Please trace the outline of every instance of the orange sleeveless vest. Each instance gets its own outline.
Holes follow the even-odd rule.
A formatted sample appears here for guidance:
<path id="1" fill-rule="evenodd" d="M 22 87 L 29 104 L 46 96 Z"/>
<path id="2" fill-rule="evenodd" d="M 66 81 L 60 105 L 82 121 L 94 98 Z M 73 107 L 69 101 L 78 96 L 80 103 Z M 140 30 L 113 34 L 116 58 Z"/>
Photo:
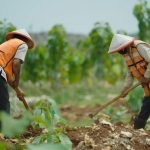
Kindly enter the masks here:
<path id="1" fill-rule="evenodd" d="M 21 40 L 17 39 L 11 39 L 5 42 L 0 45 L 0 65 L 4 70 L 6 74 L 8 82 L 9 81 L 12 79 L 13 73 L 12 69 L 14 57 L 19 46 L 24 43 L 26 43 Z"/>
<path id="2" fill-rule="evenodd" d="M 143 77 L 145 72 L 147 68 L 147 64 L 148 64 L 139 53 L 137 49 L 137 45 L 141 43 L 144 43 L 148 45 L 149 46 L 150 46 L 149 44 L 142 41 L 136 40 L 132 43 L 131 43 L 130 47 L 131 46 L 130 56 L 129 53 L 129 52 L 123 55 L 126 63 L 128 67 L 130 72 L 131 72 L 132 76 L 136 78 L 137 80 L 141 81 L 142 77 Z M 145 95 L 148 96 L 150 96 L 150 92 L 149 85 L 150 84 L 146 85 L 143 87 Z"/>

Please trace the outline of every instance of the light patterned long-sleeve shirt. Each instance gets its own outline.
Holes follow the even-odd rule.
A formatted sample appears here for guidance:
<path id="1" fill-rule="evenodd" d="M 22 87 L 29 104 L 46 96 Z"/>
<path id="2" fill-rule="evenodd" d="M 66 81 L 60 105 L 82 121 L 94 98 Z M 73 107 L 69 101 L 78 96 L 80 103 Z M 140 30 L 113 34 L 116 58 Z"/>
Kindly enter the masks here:
<path id="1" fill-rule="evenodd" d="M 150 78 L 150 47 L 146 44 L 142 43 L 138 45 L 137 48 L 137 49 L 139 53 L 148 63 L 146 71 L 144 75 L 145 78 Z M 133 83 L 134 78 L 130 72 L 128 68 L 127 69 L 127 73 L 124 86 L 125 87 L 129 88 L 130 87 L 134 84 Z"/>

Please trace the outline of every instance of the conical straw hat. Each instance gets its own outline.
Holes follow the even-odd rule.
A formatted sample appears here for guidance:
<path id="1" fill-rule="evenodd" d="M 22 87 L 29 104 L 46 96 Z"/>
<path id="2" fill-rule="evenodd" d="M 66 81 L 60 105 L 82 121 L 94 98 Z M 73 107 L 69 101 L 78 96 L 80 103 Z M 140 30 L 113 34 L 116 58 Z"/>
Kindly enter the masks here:
<path id="1" fill-rule="evenodd" d="M 8 40 L 12 38 L 14 34 L 17 34 L 23 36 L 28 39 L 27 43 L 28 47 L 28 49 L 32 49 L 34 46 L 34 42 L 30 36 L 25 29 L 21 29 L 19 30 L 13 31 L 6 34 L 5 39 Z"/>
<path id="2" fill-rule="evenodd" d="M 112 39 L 108 53 L 111 54 L 112 54 L 121 50 L 130 45 L 134 40 L 134 38 L 129 36 L 119 34 L 115 34 Z"/>

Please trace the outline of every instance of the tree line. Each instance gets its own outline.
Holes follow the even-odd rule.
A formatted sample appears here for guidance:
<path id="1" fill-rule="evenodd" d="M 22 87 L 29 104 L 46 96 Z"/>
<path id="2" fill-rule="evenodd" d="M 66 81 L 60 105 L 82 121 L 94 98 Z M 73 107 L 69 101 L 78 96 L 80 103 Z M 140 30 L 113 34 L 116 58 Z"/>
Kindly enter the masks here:
<path id="1" fill-rule="evenodd" d="M 48 31 L 48 39 L 46 45 L 38 45 L 33 49 L 28 51 L 22 71 L 21 76 L 23 81 L 31 80 L 32 82 L 36 82 L 40 80 L 51 82 L 52 86 L 55 88 L 61 87 L 66 84 L 71 84 L 79 81 L 86 78 L 93 78 L 91 79 L 97 78 L 105 80 L 112 84 L 115 83 L 117 78 L 121 79 L 125 77 L 126 71 L 123 60 L 118 54 L 108 55 L 108 51 L 111 40 L 113 36 L 113 33 L 109 24 L 110 23 L 95 23 L 94 27 L 86 38 L 78 41 L 75 46 L 70 45 L 66 38 L 66 32 L 64 28 L 61 24 L 56 25 Z M 139 31 L 137 34 L 138 38 L 147 42 L 150 42 L 149 38 L 150 26 L 150 8 L 148 8 L 148 4 L 145 0 L 134 6 L 133 11 L 133 15 L 137 18 L 138 22 Z M 5 20 L 0 22 L 0 43 L 5 42 L 5 33 L 12 31 L 17 29 L 12 23 L 7 23 Z M 128 34 L 124 31 L 118 31 L 118 33 L 123 34 Z"/>

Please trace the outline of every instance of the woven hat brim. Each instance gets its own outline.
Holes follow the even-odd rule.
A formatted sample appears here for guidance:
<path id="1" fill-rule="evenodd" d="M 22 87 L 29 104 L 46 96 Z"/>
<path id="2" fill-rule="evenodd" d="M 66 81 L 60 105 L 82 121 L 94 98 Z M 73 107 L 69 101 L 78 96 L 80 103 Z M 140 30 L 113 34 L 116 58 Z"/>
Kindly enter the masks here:
<path id="1" fill-rule="evenodd" d="M 9 40 L 14 36 L 12 35 L 16 34 L 20 35 L 28 39 L 27 43 L 28 47 L 28 49 L 32 49 L 34 46 L 34 41 L 29 37 L 24 34 L 13 31 L 14 32 L 10 32 L 6 34 L 5 39 L 7 40 Z"/>
<path id="2" fill-rule="evenodd" d="M 110 54 L 112 54 L 121 50 L 130 45 L 134 40 L 134 38 L 131 38 L 130 41 L 126 42 L 128 43 L 123 43 L 124 41 L 119 45 L 113 46 L 115 47 L 110 47 L 109 51 L 107 52 Z M 121 46 L 121 44 L 122 44 L 122 45 Z"/>
<path id="3" fill-rule="evenodd" d="M 110 51 L 112 50 L 108 51 L 109 54 L 111 54 L 115 53 L 125 48 L 130 45 L 133 41 L 130 42 L 119 48 L 115 50 Z"/>

